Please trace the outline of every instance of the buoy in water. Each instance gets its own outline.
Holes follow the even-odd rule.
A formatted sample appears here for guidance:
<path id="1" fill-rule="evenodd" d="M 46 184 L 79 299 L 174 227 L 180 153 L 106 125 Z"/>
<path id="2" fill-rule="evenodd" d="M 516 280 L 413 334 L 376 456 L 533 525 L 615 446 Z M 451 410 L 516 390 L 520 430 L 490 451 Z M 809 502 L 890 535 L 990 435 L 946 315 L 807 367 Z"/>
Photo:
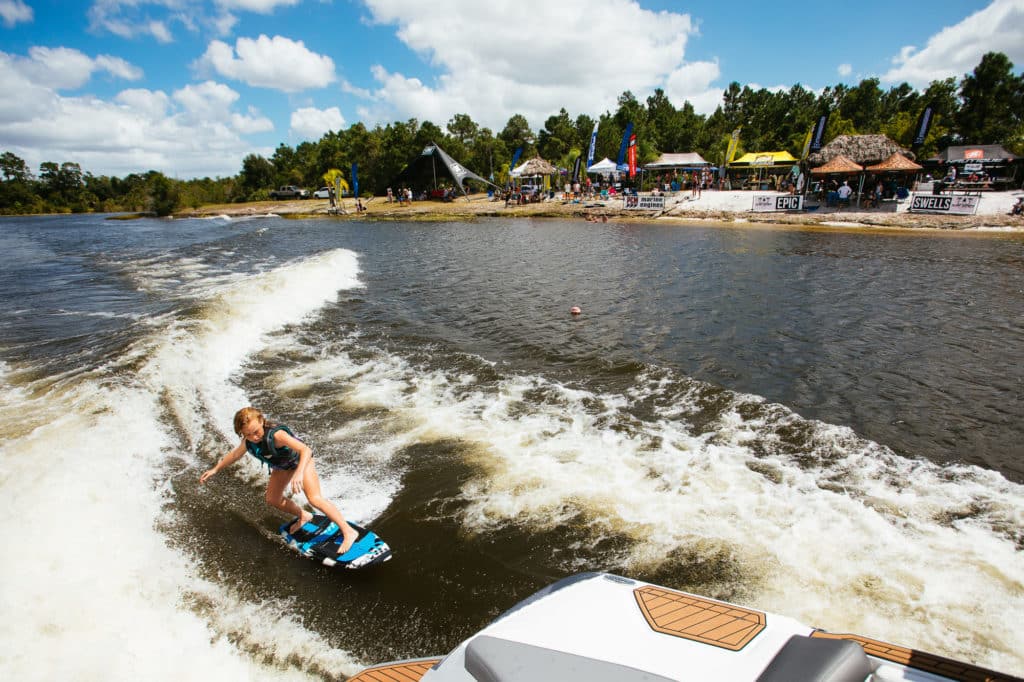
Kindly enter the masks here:
<path id="1" fill-rule="evenodd" d="M 573 315 L 580 315 L 582 312 L 581 308 L 577 306 L 573 306 L 569 312 Z"/>

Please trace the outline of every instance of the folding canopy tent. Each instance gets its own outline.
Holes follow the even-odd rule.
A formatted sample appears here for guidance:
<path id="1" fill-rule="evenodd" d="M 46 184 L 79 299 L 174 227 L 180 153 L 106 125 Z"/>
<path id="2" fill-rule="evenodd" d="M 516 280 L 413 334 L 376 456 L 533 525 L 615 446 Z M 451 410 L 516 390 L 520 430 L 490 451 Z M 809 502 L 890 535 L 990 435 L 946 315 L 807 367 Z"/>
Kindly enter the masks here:
<path id="1" fill-rule="evenodd" d="M 811 169 L 811 175 L 847 175 L 858 174 L 857 200 L 858 206 L 863 192 L 864 176 L 864 168 L 843 154 L 836 154 L 832 159 L 820 166 Z"/>
<path id="2" fill-rule="evenodd" d="M 772 152 L 753 152 L 745 154 L 739 158 L 727 164 L 727 171 L 746 171 L 756 178 L 757 184 L 761 182 L 765 171 L 785 169 L 788 173 L 799 160 L 786 151 L 774 151 Z"/>
<path id="3" fill-rule="evenodd" d="M 661 170 L 681 169 L 686 170 L 701 170 L 712 165 L 698 153 L 692 152 L 690 153 L 667 153 L 663 154 L 655 161 L 644 166 L 645 170 L 653 172 Z"/>
<path id="4" fill-rule="evenodd" d="M 812 175 L 837 174 L 841 174 L 846 175 L 863 172 L 864 168 L 844 155 L 838 154 L 828 162 L 811 170 Z"/>
<path id="5" fill-rule="evenodd" d="M 948 147 L 928 161 L 934 161 L 939 163 L 1004 162 L 1014 161 L 1016 157 L 1000 145 L 994 144 L 992 145 L 977 145 L 955 146 Z"/>
<path id="6" fill-rule="evenodd" d="M 865 170 L 876 173 L 914 173 L 917 171 L 922 170 L 922 166 L 898 153 L 894 153 L 888 158 L 877 164 L 865 168 Z"/>
<path id="7" fill-rule="evenodd" d="M 951 164 L 960 165 L 961 175 L 982 171 L 991 176 L 993 186 L 1016 186 L 1017 166 L 1021 160 L 998 144 L 990 145 L 950 146 L 935 156 L 923 162 L 932 169 L 941 169 Z"/>
<path id="8" fill-rule="evenodd" d="M 616 164 L 606 157 L 600 161 L 592 165 L 587 168 L 587 173 L 593 173 L 605 175 L 617 172 L 617 168 Z"/>
<path id="9" fill-rule="evenodd" d="M 764 168 L 777 167 L 785 167 L 789 168 L 793 164 L 799 161 L 787 151 L 777 151 L 775 152 L 754 152 L 748 153 L 728 164 L 728 167 L 760 167 Z"/>

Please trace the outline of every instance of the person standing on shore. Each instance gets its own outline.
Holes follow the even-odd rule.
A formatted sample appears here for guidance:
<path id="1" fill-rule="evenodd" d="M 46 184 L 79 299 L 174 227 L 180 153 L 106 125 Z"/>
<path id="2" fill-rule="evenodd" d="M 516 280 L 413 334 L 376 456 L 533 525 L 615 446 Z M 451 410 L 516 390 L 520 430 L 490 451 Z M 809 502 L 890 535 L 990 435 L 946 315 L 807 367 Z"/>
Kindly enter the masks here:
<path id="1" fill-rule="evenodd" d="M 844 180 L 843 184 L 839 188 L 837 192 L 839 201 L 841 206 L 844 202 L 849 206 L 850 197 L 853 191 L 848 182 Z"/>
<path id="2" fill-rule="evenodd" d="M 274 424 L 268 421 L 260 411 L 250 406 L 239 410 L 233 418 L 234 432 L 242 438 L 239 444 L 217 462 L 215 466 L 203 473 L 199 480 L 202 485 L 222 469 L 236 462 L 248 452 L 269 467 L 270 477 L 264 496 L 267 504 L 297 518 L 289 529 L 290 534 L 296 532 L 314 516 L 284 494 L 288 491 L 295 494 L 303 491 L 309 504 L 335 523 L 343 534 L 344 542 L 340 545 L 338 555 L 344 554 L 358 538 L 358 534 L 346 521 L 335 505 L 322 496 L 320 482 L 313 460 L 311 448 L 293 435 L 287 426 Z"/>

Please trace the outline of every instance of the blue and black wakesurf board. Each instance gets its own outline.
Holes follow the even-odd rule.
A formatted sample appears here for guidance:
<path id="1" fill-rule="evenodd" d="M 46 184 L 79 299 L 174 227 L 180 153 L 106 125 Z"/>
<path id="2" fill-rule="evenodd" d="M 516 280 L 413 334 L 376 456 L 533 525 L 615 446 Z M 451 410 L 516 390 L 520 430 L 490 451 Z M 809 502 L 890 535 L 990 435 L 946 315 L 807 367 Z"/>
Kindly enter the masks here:
<path id="1" fill-rule="evenodd" d="M 317 514 L 293 534 L 288 531 L 294 520 L 284 523 L 279 529 L 280 534 L 288 545 L 302 554 L 319 561 L 326 566 L 348 569 L 361 569 L 388 561 L 392 555 L 390 547 L 374 532 L 350 522 L 350 526 L 356 530 L 359 535 L 358 539 L 346 553 L 339 555 L 338 550 L 344 539 L 337 525 L 324 516 Z"/>

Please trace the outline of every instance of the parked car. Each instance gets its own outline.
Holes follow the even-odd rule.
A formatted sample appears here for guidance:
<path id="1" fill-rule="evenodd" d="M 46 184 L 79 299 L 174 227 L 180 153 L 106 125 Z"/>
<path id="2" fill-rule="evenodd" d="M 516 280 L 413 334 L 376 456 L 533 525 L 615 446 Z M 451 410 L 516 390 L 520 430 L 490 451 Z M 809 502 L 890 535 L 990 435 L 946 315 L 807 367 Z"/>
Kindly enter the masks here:
<path id="1" fill-rule="evenodd" d="M 317 199 L 326 199 L 330 198 L 330 194 L 331 190 L 327 187 L 322 187 L 313 193 L 313 197 Z"/>
<path id="2" fill-rule="evenodd" d="M 272 190 L 269 194 L 271 199 L 305 199 L 309 198 L 309 192 L 305 189 L 290 185 L 285 185 L 276 190 Z"/>

